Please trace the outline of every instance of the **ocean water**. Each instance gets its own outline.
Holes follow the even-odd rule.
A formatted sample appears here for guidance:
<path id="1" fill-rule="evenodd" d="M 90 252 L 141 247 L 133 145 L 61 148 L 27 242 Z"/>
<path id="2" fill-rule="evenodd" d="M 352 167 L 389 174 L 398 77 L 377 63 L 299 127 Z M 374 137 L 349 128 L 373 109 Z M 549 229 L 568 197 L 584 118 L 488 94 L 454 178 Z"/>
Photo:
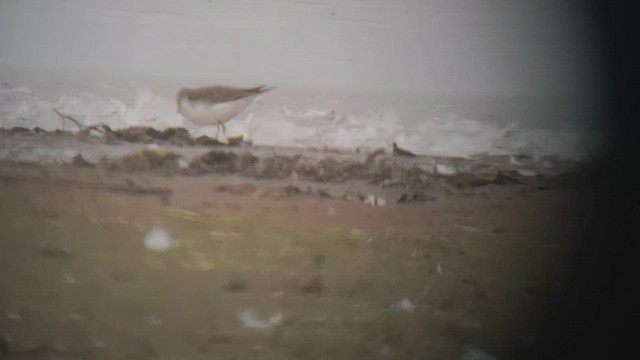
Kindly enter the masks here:
<path id="1" fill-rule="evenodd" d="M 589 114 L 575 110 L 575 104 L 554 99 L 503 97 L 458 96 L 426 93 L 343 90 L 277 88 L 260 96 L 242 113 L 227 124 L 227 136 L 242 136 L 256 146 L 328 148 L 346 151 L 384 149 L 390 149 L 393 143 L 416 154 L 461 157 L 497 154 L 513 154 L 583 161 L 598 155 L 602 144 L 602 135 L 595 120 L 589 118 Z M 0 126 L 4 128 L 21 127 L 78 132 L 77 125 L 60 117 L 54 110 L 71 117 L 84 126 L 104 124 L 116 129 L 138 126 L 150 126 L 160 130 L 169 127 L 186 127 L 193 136 L 222 137 L 215 126 L 200 126 L 187 123 L 176 110 L 175 94 L 180 84 L 134 84 L 123 81 L 96 81 L 51 75 L 38 77 L 22 75 L 20 79 L 0 79 Z"/>
<path id="2" fill-rule="evenodd" d="M 107 3 L 99 0 L 8 0 L 0 2 L 0 127 L 23 127 L 77 131 L 77 125 L 63 120 L 53 110 L 72 117 L 85 126 L 102 123 L 118 129 L 133 126 L 171 127 L 184 126 L 195 135 L 216 136 L 216 128 L 187 125 L 176 111 L 174 95 L 180 87 L 219 84 L 246 86 L 266 84 L 277 88 L 255 100 L 250 107 L 227 125 L 228 135 L 242 135 L 256 146 L 332 148 L 344 150 L 390 148 L 393 143 L 418 154 L 467 157 L 486 154 L 522 154 L 537 158 L 548 156 L 582 161 L 600 153 L 602 144 L 598 58 L 588 14 L 576 3 L 566 4 L 551 0 L 506 2 L 499 0 L 472 2 L 464 0 L 338 1 L 260 0 L 180 0 L 114 0 Z"/>

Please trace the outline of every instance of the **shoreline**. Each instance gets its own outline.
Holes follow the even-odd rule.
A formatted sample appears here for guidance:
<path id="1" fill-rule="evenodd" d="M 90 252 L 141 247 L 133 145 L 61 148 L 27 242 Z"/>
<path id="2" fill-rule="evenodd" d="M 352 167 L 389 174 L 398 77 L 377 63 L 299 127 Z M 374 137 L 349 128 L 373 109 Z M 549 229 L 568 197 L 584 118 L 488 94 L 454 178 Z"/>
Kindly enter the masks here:
<path id="1" fill-rule="evenodd" d="M 211 177 L 215 179 L 228 179 L 230 184 L 252 182 L 258 185 L 251 191 L 255 196 L 280 199 L 299 196 L 354 201 L 377 206 L 405 204 L 427 204 L 447 198 L 466 197 L 512 197 L 524 193 L 571 190 L 589 185 L 595 163 L 582 163 L 545 159 L 534 159 L 509 155 L 456 158 L 417 156 L 398 148 L 355 152 L 309 149 L 266 147 L 253 147 L 238 143 L 234 146 L 223 145 L 207 138 L 192 139 L 184 128 L 161 132 L 148 128 L 132 128 L 125 130 L 107 132 L 102 136 L 57 132 L 49 133 L 24 130 L 0 131 L 0 179 L 11 182 L 28 182 L 132 194 L 154 193 L 166 202 L 170 198 L 160 186 L 133 184 L 129 177 L 141 176 L 159 179 L 192 179 Z M 94 179 L 90 181 L 77 181 L 86 177 Z M 233 185 L 228 191 L 238 191 Z M 101 174 L 96 182 L 94 174 Z M 118 180 L 104 181 L 104 177 Z"/>

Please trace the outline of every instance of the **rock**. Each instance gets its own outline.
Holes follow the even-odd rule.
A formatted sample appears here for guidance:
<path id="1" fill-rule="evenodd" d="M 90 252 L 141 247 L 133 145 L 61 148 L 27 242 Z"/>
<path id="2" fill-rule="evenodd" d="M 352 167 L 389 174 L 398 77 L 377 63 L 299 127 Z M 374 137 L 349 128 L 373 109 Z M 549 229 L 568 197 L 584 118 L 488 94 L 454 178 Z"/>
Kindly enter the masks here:
<path id="1" fill-rule="evenodd" d="M 400 309 L 407 312 L 414 312 L 417 308 L 410 299 L 409 299 L 405 297 L 405 298 L 402 299 L 397 301 L 391 305 L 391 309 L 392 308 Z"/>
<path id="2" fill-rule="evenodd" d="M 223 288 L 225 291 L 234 292 L 243 292 L 247 291 L 248 287 L 248 284 L 243 280 L 236 279 L 228 281 Z"/>
<path id="3" fill-rule="evenodd" d="M 144 244 L 147 249 L 160 252 L 169 250 L 174 247 L 174 242 L 171 238 L 169 234 L 163 229 L 158 227 L 154 227 L 145 235 L 144 240 Z"/>
<path id="4" fill-rule="evenodd" d="M 200 174 L 209 173 L 231 173 L 239 170 L 238 161 L 238 156 L 236 153 L 230 152 L 210 151 L 191 161 L 189 167 Z"/>
<path id="5" fill-rule="evenodd" d="M 320 275 L 315 275 L 299 288 L 300 292 L 304 294 L 308 294 L 319 295 L 323 293 L 325 289 L 325 285 L 323 279 Z"/>
<path id="6" fill-rule="evenodd" d="M 405 150 L 397 146 L 397 145 L 394 141 L 393 146 L 393 153 L 394 155 L 410 157 L 415 157 L 417 156 L 413 153 L 407 150 Z"/>
<path id="7" fill-rule="evenodd" d="M 537 175 L 537 173 L 535 170 L 529 169 L 521 169 L 517 171 L 519 175 L 526 177 L 531 177 Z"/>
<path id="8" fill-rule="evenodd" d="M 70 258 L 71 254 L 67 250 L 60 247 L 50 246 L 44 246 L 40 251 L 40 255 L 47 258 Z"/>
<path id="9" fill-rule="evenodd" d="M 245 327 L 258 329 L 269 328 L 281 324 L 282 320 L 282 312 L 278 311 L 273 314 L 267 319 L 263 320 L 258 318 L 254 316 L 252 310 L 248 309 L 238 314 L 239 319 Z"/>
<path id="10" fill-rule="evenodd" d="M 220 185 L 216 187 L 216 191 L 236 195 L 248 195 L 253 193 L 258 189 L 256 185 L 249 183 L 242 183 L 240 184 L 228 184 Z"/>
<path id="11" fill-rule="evenodd" d="M 435 167 L 435 173 L 441 175 L 450 176 L 458 174 L 458 168 L 452 165 L 440 164 L 436 164 Z"/>
<path id="12" fill-rule="evenodd" d="M 93 167 L 93 164 L 90 163 L 85 160 L 79 152 L 77 155 L 72 158 L 72 164 L 76 166 L 85 167 Z"/>
<path id="13" fill-rule="evenodd" d="M 435 196 L 428 195 L 422 192 L 416 192 L 410 195 L 409 193 L 404 193 L 398 198 L 397 202 L 401 204 L 410 203 L 432 202 L 436 200 Z"/>
<path id="14" fill-rule="evenodd" d="M 375 206 L 385 206 L 387 201 L 383 198 L 373 194 L 367 194 L 364 199 L 363 202 L 368 205 Z"/>

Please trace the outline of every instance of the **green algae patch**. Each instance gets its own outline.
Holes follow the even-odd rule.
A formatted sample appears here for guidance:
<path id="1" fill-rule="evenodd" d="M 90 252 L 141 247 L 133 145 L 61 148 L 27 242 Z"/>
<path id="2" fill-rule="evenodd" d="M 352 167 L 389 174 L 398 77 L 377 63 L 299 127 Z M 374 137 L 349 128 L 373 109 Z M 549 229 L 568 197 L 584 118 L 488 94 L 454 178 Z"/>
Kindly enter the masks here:
<path id="1" fill-rule="evenodd" d="M 186 220 L 194 221 L 200 219 L 200 215 L 196 212 L 188 210 L 177 208 L 167 208 L 165 210 L 168 216 L 179 219 Z"/>

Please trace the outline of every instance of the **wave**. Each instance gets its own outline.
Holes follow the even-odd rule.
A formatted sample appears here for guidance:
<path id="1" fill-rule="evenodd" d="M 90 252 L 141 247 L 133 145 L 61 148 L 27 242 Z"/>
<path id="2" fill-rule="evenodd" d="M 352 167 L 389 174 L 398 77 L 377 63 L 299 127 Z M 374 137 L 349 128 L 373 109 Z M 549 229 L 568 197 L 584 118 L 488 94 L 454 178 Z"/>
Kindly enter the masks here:
<path id="1" fill-rule="evenodd" d="M 227 124 L 227 136 L 241 136 L 259 146 L 273 146 L 327 148 L 349 151 L 382 148 L 390 149 L 393 142 L 416 154 L 455 157 L 471 157 L 481 155 L 523 155 L 535 158 L 551 157 L 579 161 L 586 160 L 598 154 L 602 142 L 596 130 L 576 127 L 538 129 L 524 126 L 515 121 L 505 124 L 461 117 L 453 111 L 430 115 L 413 116 L 409 120 L 397 111 L 397 107 L 389 106 L 347 110 L 337 108 L 335 100 L 323 101 L 318 105 L 307 106 L 285 97 L 267 103 L 258 98 L 248 110 Z M 213 137 L 218 136 L 216 126 L 198 126 L 189 124 L 176 112 L 174 99 L 156 94 L 149 88 L 121 84 L 109 95 L 94 89 L 72 91 L 64 89 L 63 85 L 41 93 L 26 86 L 11 86 L 5 83 L 0 89 L 0 125 L 4 128 L 18 127 L 33 128 L 38 127 L 48 131 L 57 130 L 78 131 L 77 125 L 62 118 L 58 113 L 68 116 L 83 126 L 106 124 L 115 130 L 135 126 L 150 126 L 160 130 L 170 127 L 186 127 L 194 136 L 207 135 Z"/>

